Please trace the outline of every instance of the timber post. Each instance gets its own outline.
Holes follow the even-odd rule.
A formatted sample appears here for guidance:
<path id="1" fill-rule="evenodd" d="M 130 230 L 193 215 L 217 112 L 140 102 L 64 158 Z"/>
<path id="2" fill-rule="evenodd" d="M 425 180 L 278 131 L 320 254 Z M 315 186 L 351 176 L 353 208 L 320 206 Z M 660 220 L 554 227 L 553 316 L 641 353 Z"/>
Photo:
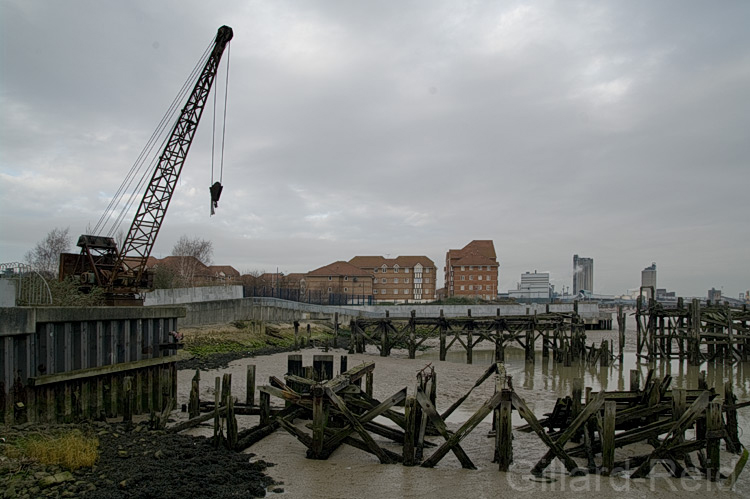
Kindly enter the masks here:
<path id="1" fill-rule="evenodd" d="M 440 361 L 445 361 L 446 357 L 446 342 L 447 328 L 447 324 L 445 320 L 444 313 L 443 309 L 440 309 L 439 320 L 439 357 Z"/>
<path id="2" fill-rule="evenodd" d="M 255 386 L 256 364 L 247 364 L 246 381 L 246 399 L 245 401 L 246 405 L 251 406 L 255 405 Z"/>

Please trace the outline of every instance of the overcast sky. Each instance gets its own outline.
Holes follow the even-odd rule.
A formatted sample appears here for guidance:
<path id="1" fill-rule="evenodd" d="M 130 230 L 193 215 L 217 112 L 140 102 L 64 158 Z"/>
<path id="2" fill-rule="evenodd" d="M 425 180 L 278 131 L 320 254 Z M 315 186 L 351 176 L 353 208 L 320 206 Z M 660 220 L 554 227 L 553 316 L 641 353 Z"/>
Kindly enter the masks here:
<path id="1" fill-rule="evenodd" d="M 526 2 L 394 1 L 382 2 L 323 1 L 3 1 L 0 5 L 0 214 L 0 263 L 17 261 L 52 229 L 69 227 L 74 239 L 95 224 L 184 81 L 222 23 L 232 27 L 223 194 L 215 217 L 208 217 L 211 170 L 211 107 L 205 113 L 152 255 L 166 257 L 181 234 L 213 240 L 215 264 L 229 264 L 240 270 L 304 272 L 357 255 L 427 255 L 437 264 L 441 280 L 446 251 L 477 239 L 493 239 L 500 264 L 500 291 L 515 287 L 522 271 L 549 271 L 558 291 L 572 284 L 573 254 L 594 258 L 594 292 L 620 294 L 639 286 L 641 269 L 656 261 L 659 285 L 685 296 L 704 296 L 712 286 L 733 297 L 750 288 L 750 3 L 744 1 L 548 1 Z"/>

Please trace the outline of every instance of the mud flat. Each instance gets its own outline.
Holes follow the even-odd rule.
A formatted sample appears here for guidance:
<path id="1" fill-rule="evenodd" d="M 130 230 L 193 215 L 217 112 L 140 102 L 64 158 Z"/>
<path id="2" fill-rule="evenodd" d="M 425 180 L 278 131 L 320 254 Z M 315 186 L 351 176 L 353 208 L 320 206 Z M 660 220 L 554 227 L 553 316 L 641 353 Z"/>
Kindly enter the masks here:
<path id="1" fill-rule="evenodd" d="M 555 461 L 543 478 L 533 477 L 529 471 L 547 449 L 536 435 L 514 431 L 514 462 L 509 473 L 499 472 L 493 462 L 493 441 L 487 437 L 491 424 L 489 417 L 460 444 L 479 469 L 465 470 L 451 453 L 433 469 L 380 464 L 376 457 L 347 446 L 340 447 L 327 461 L 305 459 L 305 447 L 286 432 L 278 431 L 248 449 L 258 458 L 276 464 L 266 472 L 281 485 L 287 497 L 340 498 L 439 497 L 524 497 L 539 496 L 576 497 L 586 493 L 596 493 L 600 498 L 702 496 L 750 497 L 750 472 L 742 473 L 732 492 L 706 479 L 672 479 L 660 465 L 645 479 L 629 479 L 623 476 L 598 476 L 570 477 L 559 462 Z M 595 390 L 617 390 L 626 387 L 630 369 L 641 369 L 644 376 L 650 366 L 637 363 L 628 342 L 624 360 L 609 367 L 575 365 L 569 368 L 543 359 L 538 351 L 535 364 L 525 363 L 522 350 L 507 349 L 505 366 L 515 389 L 537 416 L 551 411 L 558 397 L 570 394 L 573 378 L 580 378 Z M 438 362 L 433 351 L 427 350 L 411 361 L 405 352 L 394 351 L 391 357 L 383 358 L 372 352 L 347 356 L 349 368 L 363 362 L 375 362 L 374 397 L 383 399 L 406 386 L 413 394 L 416 373 L 428 363 L 433 363 L 438 378 L 437 407 L 442 411 L 469 390 L 493 360 L 491 350 L 475 352 L 473 365 L 464 364 L 459 353 L 451 354 L 446 362 Z M 651 365 L 659 375 L 672 374 L 674 387 L 696 386 L 699 370 L 706 370 L 709 387 L 731 379 L 739 401 L 750 400 L 750 365 L 705 365 L 695 368 L 673 361 Z M 244 378 L 247 364 L 255 364 L 257 384 L 265 384 L 270 376 L 284 377 L 287 353 L 231 361 L 227 369 L 201 372 L 201 400 L 212 400 L 213 378 L 226 372 L 233 373 L 233 395 L 244 401 Z M 493 394 L 493 383 L 486 383 L 473 391 L 461 407 L 448 420 L 449 429 L 454 430 Z M 186 403 L 193 371 L 178 372 L 179 403 Z M 740 439 L 745 443 L 750 431 L 750 415 L 745 408 L 739 412 Z M 722 451 L 722 472 L 729 475 L 739 457 Z M 257 424 L 257 416 L 238 416 L 240 429 Z M 301 351 L 306 366 L 312 364 L 312 355 L 322 353 L 317 348 Z M 589 342 L 597 342 L 612 333 L 588 332 Z M 376 436 L 377 443 L 398 453 L 401 449 Z M 647 449 L 625 448 L 618 455 L 641 454 Z M 208 426 L 189 430 L 195 434 L 207 435 L 213 430 Z M 344 350 L 333 351 L 337 368 L 339 355 L 348 355 Z M 514 412 L 514 427 L 525 423 Z"/>

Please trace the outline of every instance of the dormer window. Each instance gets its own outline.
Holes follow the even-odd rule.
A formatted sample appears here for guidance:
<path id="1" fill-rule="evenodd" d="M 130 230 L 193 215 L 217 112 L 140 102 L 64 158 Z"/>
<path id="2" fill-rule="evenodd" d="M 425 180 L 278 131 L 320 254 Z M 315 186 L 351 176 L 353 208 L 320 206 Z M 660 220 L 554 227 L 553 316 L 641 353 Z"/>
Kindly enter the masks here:
<path id="1" fill-rule="evenodd" d="M 394 267 L 394 273 L 398 273 L 399 272 L 399 268 L 398 264 L 395 264 Z"/>

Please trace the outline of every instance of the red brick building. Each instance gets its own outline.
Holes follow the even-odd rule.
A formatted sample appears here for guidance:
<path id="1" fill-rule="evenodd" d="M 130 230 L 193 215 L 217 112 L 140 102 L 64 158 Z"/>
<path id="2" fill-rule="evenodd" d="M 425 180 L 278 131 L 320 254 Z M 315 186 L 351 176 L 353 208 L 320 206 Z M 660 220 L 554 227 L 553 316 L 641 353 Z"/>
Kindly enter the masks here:
<path id="1" fill-rule="evenodd" d="M 350 264 L 367 272 L 374 277 L 372 288 L 373 300 L 377 302 L 407 302 L 412 303 L 435 301 L 437 270 L 433 261 L 425 256 L 401 256 L 394 258 L 387 258 L 380 256 L 356 256 L 349 261 Z"/>
<path id="2" fill-rule="evenodd" d="M 444 268 L 446 293 L 448 297 L 458 296 L 469 297 L 474 297 L 487 300 L 497 299 L 498 289 L 499 266 L 492 240 L 474 240 L 461 249 L 449 249 L 446 255 L 446 263 Z"/>
<path id="3" fill-rule="evenodd" d="M 304 302 L 307 295 L 318 297 L 326 295 L 362 295 L 367 296 L 373 294 L 373 274 L 345 261 L 338 261 L 306 273 L 300 281 L 300 288 Z"/>

